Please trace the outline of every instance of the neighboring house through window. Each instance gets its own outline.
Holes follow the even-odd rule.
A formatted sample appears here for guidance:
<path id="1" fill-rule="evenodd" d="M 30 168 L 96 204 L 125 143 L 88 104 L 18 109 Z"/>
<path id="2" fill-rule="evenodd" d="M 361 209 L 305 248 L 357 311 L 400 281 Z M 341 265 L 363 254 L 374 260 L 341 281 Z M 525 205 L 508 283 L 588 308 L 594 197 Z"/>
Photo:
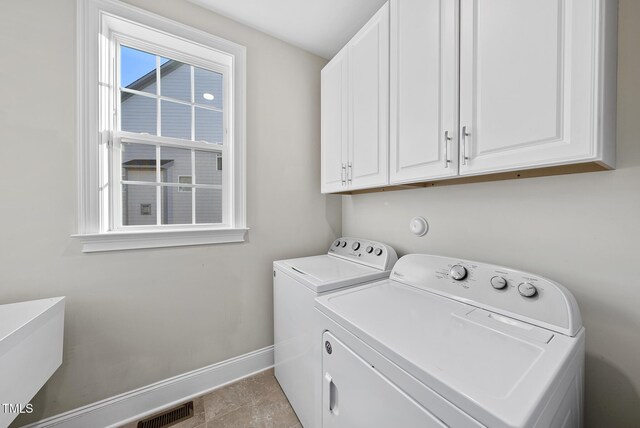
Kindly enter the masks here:
<path id="1" fill-rule="evenodd" d="M 78 70 L 80 75 L 79 124 L 79 236 L 84 244 L 83 251 L 92 251 L 242 241 L 246 232 L 244 175 L 244 48 L 232 43 L 112 0 L 78 1 L 78 7 L 83 9 L 79 19 L 81 54 Z"/>

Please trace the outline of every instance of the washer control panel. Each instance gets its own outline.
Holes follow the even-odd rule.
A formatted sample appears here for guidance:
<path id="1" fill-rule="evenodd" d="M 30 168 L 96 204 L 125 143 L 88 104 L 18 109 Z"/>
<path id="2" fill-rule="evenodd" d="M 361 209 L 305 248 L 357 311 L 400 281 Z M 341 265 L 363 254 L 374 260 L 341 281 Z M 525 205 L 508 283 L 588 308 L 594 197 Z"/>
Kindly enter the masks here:
<path id="1" fill-rule="evenodd" d="M 419 254 L 413 254 L 402 257 L 396 264 L 389 278 L 404 283 L 472 305 L 572 336 L 576 334 L 582 325 L 579 310 L 575 299 L 567 289 L 555 282 L 539 276 L 500 266 L 466 260 Z"/>
<path id="2" fill-rule="evenodd" d="M 398 259 L 395 250 L 388 245 L 373 241 L 355 238 L 343 237 L 335 240 L 329 249 L 328 254 L 356 262 L 382 270 L 391 270 Z"/>

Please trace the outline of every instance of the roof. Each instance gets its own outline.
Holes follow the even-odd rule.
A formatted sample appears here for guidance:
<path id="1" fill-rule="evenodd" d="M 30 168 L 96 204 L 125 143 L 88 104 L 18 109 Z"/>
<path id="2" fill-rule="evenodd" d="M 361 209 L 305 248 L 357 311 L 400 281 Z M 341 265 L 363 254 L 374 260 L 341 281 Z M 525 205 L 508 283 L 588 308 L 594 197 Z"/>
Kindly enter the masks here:
<path id="1" fill-rule="evenodd" d="M 153 70 L 144 75 L 127 86 L 126 88 L 140 91 L 152 84 L 156 82 L 156 71 L 154 68 Z M 161 78 L 168 74 L 185 64 L 174 60 L 169 60 L 160 66 L 160 70 Z M 121 92 L 121 101 L 124 101 L 134 95 L 134 94 L 127 92 Z"/>

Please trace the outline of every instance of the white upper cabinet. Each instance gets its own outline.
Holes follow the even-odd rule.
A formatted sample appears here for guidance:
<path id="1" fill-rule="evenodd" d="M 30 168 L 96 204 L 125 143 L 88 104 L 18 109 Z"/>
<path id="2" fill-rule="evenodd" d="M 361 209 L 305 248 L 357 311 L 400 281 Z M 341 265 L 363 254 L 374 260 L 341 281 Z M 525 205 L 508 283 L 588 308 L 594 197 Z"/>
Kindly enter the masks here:
<path id="1" fill-rule="evenodd" d="M 391 0 L 390 39 L 391 64 L 390 85 L 391 103 L 390 132 L 390 184 L 397 184 L 457 176 L 458 169 L 458 2 L 449 0 Z"/>
<path id="2" fill-rule="evenodd" d="M 348 171 L 348 184 L 351 189 L 380 186 L 388 184 L 389 110 L 389 5 L 387 2 L 362 29 L 354 37 L 349 44 L 349 109 L 351 114 L 349 122 L 350 128 Z"/>
<path id="3" fill-rule="evenodd" d="M 348 59 L 344 48 L 340 53 L 333 58 L 330 63 L 325 66 L 321 74 L 321 179 L 322 185 L 320 190 L 324 193 L 338 192 L 343 190 L 346 183 L 346 170 L 348 127 L 347 89 L 348 71 Z"/>
<path id="4" fill-rule="evenodd" d="M 490 180 L 496 172 L 520 176 L 518 171 L 531 170 L 528 176 L 601 170 L 615 167 L 616 134 L 617 0 L 390 0 L 322 71 L 322 191 L 328 193 L 484 175 Z"/>
<path id="5" fill-rule="evenodd" d="M 384 186 L 388 184 L 389 118 L 389 6 L 387 2 L 354 37 L 341 52 L 326 65 L 321 74 L 322 119 L 321 132 L 322 160 L 322 193 L 329 193 Z"/>
<path id="6" fill-rule="evenodd" d="M 606 0 L 460 0 L 460 175 L 467 175 L 586 162 L 597 162 L 608 167 L 614 167 L 615 121 L 615 53 L 616 1 Z"/>

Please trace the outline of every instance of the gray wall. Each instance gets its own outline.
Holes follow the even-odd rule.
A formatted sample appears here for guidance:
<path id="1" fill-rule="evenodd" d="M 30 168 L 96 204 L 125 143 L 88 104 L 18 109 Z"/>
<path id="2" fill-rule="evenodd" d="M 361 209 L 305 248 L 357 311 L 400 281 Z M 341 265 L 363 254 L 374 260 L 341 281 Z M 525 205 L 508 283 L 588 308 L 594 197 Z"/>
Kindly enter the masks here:
<path id="1" fill-rule="evenodd" d="M 33 401 L 35 413 L 18 421 L 20 425 L 273 344 L 271 264 L 273 260 L 322 252 L 341 233 L 340 198 L 319 195 L 320 69 L 327 61 L 181 0 L 137 0 L 130 3 L 247 46 L 247 172 L 249 242 L 239 244 L 82 254 L 78 241 L 69 236 L 75 232 L 76 167 L 75 74 L 75 0 L 17 0 L 0 2 L 0 95 L 0 191 L 3 207 L 0 211 L 0 304 L 66 294 L 67 298 L 64 363 Z"/>
<path id="2" fill-rule="evenodd" d="M 640 278 L 638 274 L 640 251 L 640 137 L 638 130 L 640 107 L 640 5 L 637 0 L 620 0 L 618 119 L 618 167 L 616 171 L 424 189 L 343 197 L 343 231 L 346 236 L 364 237 L 389 243 L 403 254 L 416 252 L 446 255 L 501 264 L 541 274 L 562 283 L 574 293 L 580 305 L 587 333 L 586 388 L 586 418 L 588 427 L 636 427 L 640 426 L 640 301 Z M 409 233 L 408 222 L 415 215 L 423 215 L 432 228 L 424 238 L 417 238 Z"/>

